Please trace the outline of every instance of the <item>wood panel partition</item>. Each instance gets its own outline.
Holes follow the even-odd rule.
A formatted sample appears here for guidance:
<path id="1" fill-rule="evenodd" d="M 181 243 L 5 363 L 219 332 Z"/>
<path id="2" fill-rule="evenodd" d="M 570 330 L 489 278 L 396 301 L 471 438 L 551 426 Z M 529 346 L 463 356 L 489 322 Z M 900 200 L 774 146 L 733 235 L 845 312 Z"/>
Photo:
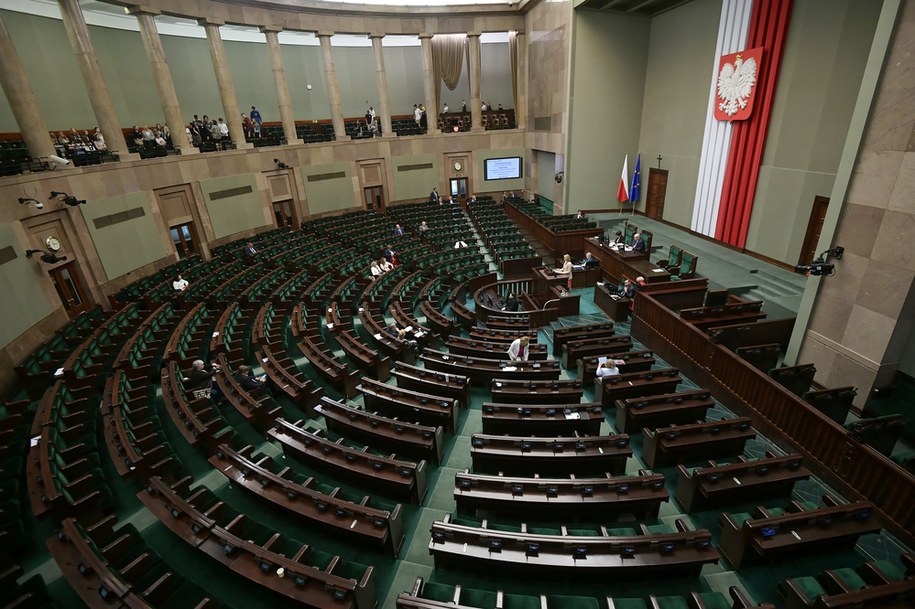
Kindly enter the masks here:
<path id="1" fill-rule="evenodd" d="M 708 336 L 693 326 L 680 320 L 679 316 L 645 292 L 636 299 L 632 322 L 631 334 L 666 360 L 670 365 L 678 367 L 694 381 L 711 391 L 714 397 L 738 414 L 750 417 L 754 426 L 786 451 L 801 451 L 811 470 L 851 500 L 868 499 L 874 503 L 889 530 L 910 546 L 915 542 L 915 477 L 869 446 L 857 442 L 840 426 L 723 346 L 711 342 Z"/>
<path id="2" fill-rule="evenodd" d="M 513 205 L 503 202 L 503 208 L 509 218 L 521 227 L 532 234 L 538 240 L 551 250 L 554 256 L 568 253 L 579 259 L 583 254 L 584 239 L 602 234 L 604 229 L 598 228 L 593 228 L 570 231 L 556 232 L 529 216 Z"/>

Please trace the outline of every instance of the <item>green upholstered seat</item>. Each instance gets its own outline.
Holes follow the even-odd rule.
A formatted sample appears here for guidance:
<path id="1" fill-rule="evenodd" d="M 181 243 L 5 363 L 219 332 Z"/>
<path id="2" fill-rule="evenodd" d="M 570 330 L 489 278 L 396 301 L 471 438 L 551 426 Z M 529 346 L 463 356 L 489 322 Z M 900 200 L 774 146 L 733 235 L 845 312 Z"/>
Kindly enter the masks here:
<path id="1" fill-rule="evenodd" d="M 888 578 L 893 581 L 902 581 L 905 577 L 905 572 L 899 568 L 897 564 L 892 561 L 886 560 L 875 561 L 874 565 Z"/>
<path id="2" fill-rule="evenodd" d="M 460 604 L 483 609 L 488 609 L 496 606 L 497 597 L 497 593 L 488 590 L 472 589 L 468 589 L 462 588 L 459 600 Z"/>
<path id="3" fill-rule="evenodd" d="M 589 536 L 596 537 L 601 535 L 601 533 L 594 529 L 586 529 L 568 528 L 567 531 L 570 536 Z"/>
<path id="4" fill-rule="evenodd" d="M 687 599 L 681 596 L 664 596 L 662 597 L 656 597 L 657 604 L 660 609 L 689 609 Z"/>
<path id="5" fill-rule="evenodd" d="M 614 609 L 647 609 L 646 602 L 640 598 L 623 598 L 621 599 L 613 598 L 613 605 Z"/>
<path id="6" fill-rule="evenodd" d="M 635 529 L 628 527 L 617 527 L 608 529 L 608 533 L 612 536 L 633 536 L 637 535 Z"/>
<path id="7" fill-rule="evenodd" d="M 840 568 L 840 569 L 831 570 L 845 585 L 850 591 L 855 591 L 860 590 L 867 586 L 867 584 L 861 576 L 852 568 Z"/>
<path id="8" fill-rule="evenodd" d="M 423 587 L 422 596 L 424 599 L 444 602 L 452 602 L 454 595 L 454 586 L 447 585 L 430 582 L 426 582 Z"/>
<path id="9" fill-rule="evenodd" d="M 812 605 L 816 598 L 826 593 L 826 591 L 815 577 L 809 576 L 799 577 L 792 580 L 797 590 L 804 594 L 808 603 Z"/>
<path id="10" fill-rule="evenodd" d="M 540 527 L 528 526 L 528 533 L 538 535 L 561 535 L 561 529 L 556 528 L 544 527 Z"/>
<path id="11" fill-rule="evenodd" d="M 753 515 L 749 513 L 731 513 L 730 516 L 734 523 L 739 527 L 741 527 L 745 521 L 754 519 Z"/>
<path id="12" fill-rule="evenodd" d="M 541 605 L 540 598 L 536 596 L 524 595 L 505 594 L 503 597 L 503 602 L 502 609 L 541 609 Z"/>
<path id="13" fill-rule="evenodd" d="M 553 607 L 565 609 L 600 609 L 600 605 L 596 598 L 560 595 L 552 595 L 547 597 L 548 607 Z"/>
<path id="14" fill-rule="evenodd" d="M 731 609 L 731 604 L 725 596 L 718 592 L 704 592 L 696 594 L 698 596 L 702 609 Z"/>
<path id="15" fill-rule="evenodd" d="M 662 534 L 675 533 L 676 531 L 673 527 L 665 523 L 659 523 L 652 525 L 647 525 L 645 528 L 649 534 Z"/>

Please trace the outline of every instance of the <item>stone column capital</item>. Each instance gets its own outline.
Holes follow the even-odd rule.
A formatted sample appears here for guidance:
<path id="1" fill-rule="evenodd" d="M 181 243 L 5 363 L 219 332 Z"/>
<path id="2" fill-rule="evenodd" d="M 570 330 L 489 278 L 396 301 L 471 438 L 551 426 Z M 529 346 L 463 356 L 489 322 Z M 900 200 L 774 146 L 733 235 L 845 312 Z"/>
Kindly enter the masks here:
<path id="1" fill-rule="evenodd" d="M 431 39 L 434 35 L 435 34 L 429 33 L 419 33 L 418 36 L 421 40 L 424 39 Z"/>
<path id="2" fill-rule="evenodd" d="M 466 35 L 469 38 L 479 38 L 482 34 L 482 32 L 478 31 L 470 31 L 472 32 L 467 32 Z"/>
<path id="3" fill-rule="evenodd" d="M 520 31 L 515 31 L 515 36 L 518 37 L 522 37 L 526 35 L 526 33 L 522 30 L 518 30 Z"/>
<path id="4" fill-rule="evenodd" d="M 383 39 L 386 35 L 385 33 L 377 32 L 372 32 L 367 35 L 369 39 Z"/>
<path id="5" fill-rule="evenodd" d="M 152 7 L 145 5 L 133 5 L 126 7 L 128 14 L 135 15 L 149 15 L 156 16 L 161 14 L 161 11 Z"/>
<path id="6" fill-rule="evenodd" d="M 204 27 L 211 26 L 220 27 L 225 25 L 225 21 L 211 18 L 207 17 L 197 19 L 197 25 Z"/>
<path id="7" fill-rule="evenodd" d="M 334 36 L 336 32 L 330 31 L 319 31 L 315 33 L 318 38 L 329 38 Z"/>
<path id="8" fill-rule="evenodd" d="M 259 31 L 266 34 L 271 33 L 278 33 L 283 31 L 282 26 L 272 25 L 259 26 Z"/>

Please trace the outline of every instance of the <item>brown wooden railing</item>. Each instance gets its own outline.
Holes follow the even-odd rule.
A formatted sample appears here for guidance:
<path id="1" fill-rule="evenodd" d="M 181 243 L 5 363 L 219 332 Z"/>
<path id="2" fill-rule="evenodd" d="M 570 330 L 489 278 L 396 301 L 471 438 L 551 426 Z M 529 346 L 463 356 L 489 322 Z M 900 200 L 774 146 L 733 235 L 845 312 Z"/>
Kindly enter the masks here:
<path id="1" fill-rule="evenodd" d="M 635 300 L 631 334 L 713 394 L 715 398 L 739 414 L 751 417 L 756 428 L 786 450 L 797 450 L 805 455 L 808 467 L 827 482 L 851 499 L 869 499 L 880 512 L 888 529 L 909 545 L 915 542 L 915 477 L 869 446 L 853 440 L 846 430 L 723 346 L 712 343 L 708 336 L 645 292 Z"/>

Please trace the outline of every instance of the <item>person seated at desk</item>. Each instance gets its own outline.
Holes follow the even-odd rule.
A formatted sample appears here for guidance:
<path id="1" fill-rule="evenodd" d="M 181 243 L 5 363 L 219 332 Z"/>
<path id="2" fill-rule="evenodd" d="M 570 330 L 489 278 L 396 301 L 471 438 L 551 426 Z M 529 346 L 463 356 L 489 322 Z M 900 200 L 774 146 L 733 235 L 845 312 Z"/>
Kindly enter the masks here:
<path id="1" fill-rule="evenodd" d="M 393 263 L 389 261 L 385 258 L 381 258 L 378 262 L 380 268 L 383 274 L 384 273 L 391 271 L 394 267 Z"/>
<path id="2" fill-rule="evenodd" d="M 172 284 L 173 289 L 177 292 L 182 292 L 189 286 L 189 282 L 183 278 L 181 274 L 178 274 Z"/>
<path id="3" fill-rule="evenodd" d="M 579 210 L 576 215 L 575 218 L 577 220 L 585 220 L 586 216 L 583 210 Z"/>
<path id="4" fill-rule="evenodd" d="M 520 305 L 519 301 L 513 293 L 509 293 L 505 302 L 501 309 L 506 311 L 515 312 L 519 311 Z"/>
<path id="5" fill-rule="evenodd" d="M 599 267 L 599 260 L 598 260 L 592 256 L 591 252 L 586 252 L 585 257 L 580 263 L 573 265 L 573 270 L 586 270 L 593 269 Z"/>
<path id="6" fill-rule="evenodd" d="M 608 359 L 602 356 L 598 361 L 598 366 L 595 373 L 597 378 L 619 375 L 620 372 L 617 366 L 626 362 L 625 360 L 613 359 Z"/>
<path id="7" fill-rule="evenodd" d="M 189 373 L 182 380 L 185 391 L 191 394 L 194 399 L 210 397 L 216 402 L 220 402 L 221 396 L 218 386 L 212 381 L 212 377 L 222 369 L 218 364 L 213 364 L 208 368 L 203 360 L 197 359 L 192 362 L 192 367 Z"/>
<path id="8" fill-rule="evenodd" d="M 510 361 L 528 361 L 529 355 L 529 336 L 522 336 L 511 343 L 507 351 Z"/>
<path id="9" fill-rule="evenodd" d="M 380 261 L 373 260 L 370 266 L 370 271 L 373 278 L 377 277 L 383 274 L 384 272 L 381 267 Z"/>
<path id="10" fill-rule="evenodd" d="M 457 237 L 454 243 L 454 249 L 468 248 L 468 244 L 461 237 Z"/>
<path id="11" fill-rule="evenodd" d="M 386 245 L 383 251 L 383 256 L 385 260 L 389 263 L 393 265 L 394 263 L 394 257 L 396 256 L 396 252 L 393 248 L 393 246 L 389 244 L 390 245 Z"/>
<path id="12" fill-rule="evenodd" d="M 413 332 L 412 326 L 405 328 L 400 328 L 395 324 L 385 327 L 385 330 L 389 335 L 402 341 L 411 346 L 416 346 L 418 335 Z"/>
<path id="13" fill-rule="evenodd" d="M 561 274 L 563 275 L 568 274 L 568 289 L 572 289 L 572 276 L 573 266 L 571 260 L 570 254 L 564 254 L 563 259 L 563 263 L 562 267 L 557 269 L 552 270 L 557 274 Z"/>
<path id="14" fill-rule="evenodd" d="M 618 295 L 626 298 L 633 299 L 636 293 L 636 287 L 629 279 L 625 279 L 622 286 L 618 290 Z"/>
<path id="15" fill-rule="evenodd" d="M 421 235 L 430 229 L 429 228 L 427 223 L 424 219 L 420 224 L 418 229 Z"/>
<path id="16" fill-rule="evenodd" d="M 633 236 L 633 240 L 629 247 L 631 251 L 638 252 L 645 252 L 647 245 L 641 237 L 641 233 L 635 233 Z"/>
<path id="17" fill-rule="evenodd" d="M 252 242 L 247 242 L 243 248 L 242 252 L 244 257 L 249 261 L 253 261 L 255 256 L 258 252 Z"/>
<path id="18" fill-rule="evenodd" d="M 234 374 L 234 378 L 244 390 L 249 391 L 255 390 L 267 386 L 267 374 L 256 377 L 251 374 L 251 367 L 247 365 L 240 365 L 238 371 Z"/>
<path id="19" fill-rule="evenodd" d="M 404 233 L 404 231 L 400 224 L 396 224 L 394 229 L 393 230 L 393 236 L 402 236 Z"/>

